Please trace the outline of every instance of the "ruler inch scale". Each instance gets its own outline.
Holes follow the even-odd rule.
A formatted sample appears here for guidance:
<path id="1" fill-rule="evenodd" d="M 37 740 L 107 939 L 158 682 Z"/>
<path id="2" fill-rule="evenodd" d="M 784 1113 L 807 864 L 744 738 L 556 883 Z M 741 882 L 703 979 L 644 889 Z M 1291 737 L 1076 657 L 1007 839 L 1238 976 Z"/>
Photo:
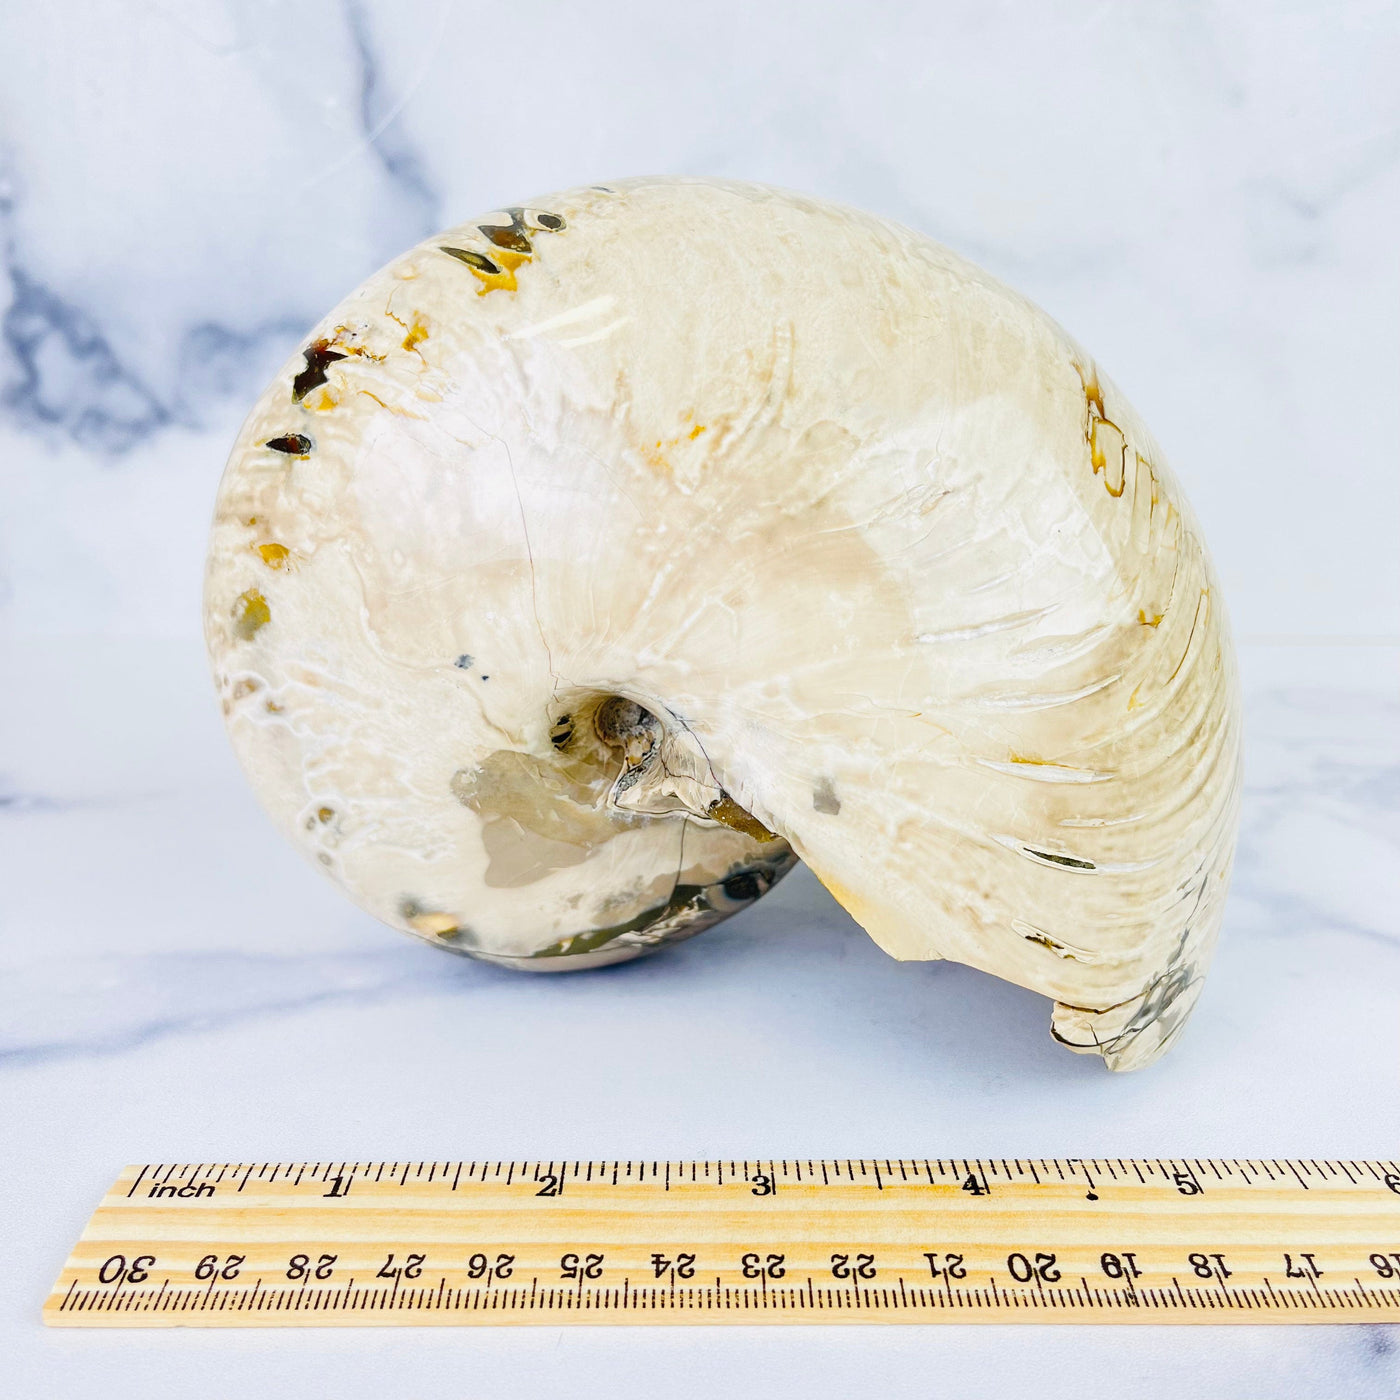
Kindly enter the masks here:
<path id="1" fill-rule="evenodd" d="M 1400 1322 L 1400 1162 L 1327 1159 L 878 1159 L 738 1161 L 503 1161 L 148 1164 L 126 1167 L 95 1211 L 44 1306 L 44 1321 L 53 1326 L 303 1326 L 354 1325 L 1043 1322 Z"/>

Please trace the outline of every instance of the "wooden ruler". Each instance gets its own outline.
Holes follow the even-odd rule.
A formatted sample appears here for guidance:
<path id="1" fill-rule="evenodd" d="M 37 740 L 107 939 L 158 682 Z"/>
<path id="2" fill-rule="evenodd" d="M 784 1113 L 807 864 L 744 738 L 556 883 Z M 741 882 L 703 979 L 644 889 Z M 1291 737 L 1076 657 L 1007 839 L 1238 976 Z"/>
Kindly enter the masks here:
<path id="1" fill-rule="evenodd" d="M 263 1326 L 758 1322 L 1400 1322 L 1400 1167 L 1395 1162 L 1081 1159 L 975 1160 L 459 1162 L 146 1165 L 126 1168 L 94 1214 L 43 1309 L 46 1323 L 63 1326 Z"/>

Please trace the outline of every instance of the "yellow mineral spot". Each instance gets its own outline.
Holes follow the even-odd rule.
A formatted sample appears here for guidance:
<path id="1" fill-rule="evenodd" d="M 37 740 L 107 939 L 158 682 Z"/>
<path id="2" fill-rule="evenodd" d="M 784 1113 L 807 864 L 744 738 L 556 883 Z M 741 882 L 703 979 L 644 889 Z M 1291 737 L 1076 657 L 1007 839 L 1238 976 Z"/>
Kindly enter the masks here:
<path id="1" fill-rule="evenodd" d="M 889 918 L 878 905 L 823 871 L 813 868 L 813 872 L 828 891 L 855 921 L 896 957 L 905 956 L 898 950 L 900 934 L 898 920 Z M 924 958 L 930 957 L 927 950 L 918 955 Z"/>
<path id="2" fill-rule="evenodd" d="M 1092 366 L 1087 370 L 1076 362 L 1074 367 L 1080 379 L 1085 398 L 1091 415 L 1096 411 L 1100 419 L 1106 417 L 1105 413 L 1102 392 L 1097 380 L 1097 370 Z"/>
<path id="3" fill-rule="evenodd" d="M 521 239 L 522 248 L 512 248 L 504 238 L 491 238 L 492 248 L 489 257 L 474 250 L 442 246 L 443 251 L 463 262 L 482 285 L 477 289 L 480 296 L 495 290 L 517 291 L 518 286 L 515 273 L 517 268 L 532 261 L 527 240 Z"/>
<path id="4" fill-rule="evenodd" d="M 275 570 L 281 569 L 283 565 L 289 557 L 290 552 L 287 547 L 275 542 L 271 542 L 257 546 L 257 551 L 266 565 Z"/>
<path id="5" fill-rule="evenodd" d="M 673 466 L 668 454 L 684 448 L 685 442 L 693 442 L 708 430 L 708 426 L 703 424 L 696 424 L 673 437 L 658 439 L 641 447 L 642 455 L 655 470 L 669 476 L 673 473 Z M 691 416 L 688 412 L 683 416 L 685 420 L 689 420 Z"/>
<path id="6" fill-rule="evenodd" d="M 411 927 L 420 934 L 446 939 L 457 933 L 459 928 L 458 920 L 452 915 L 440 912 L 421 912 L 410 917 L 408 921 Z"/>
<path id="7" fill-rule="evenodd" d="M 1123 495 L 1125 488 L 1127 442 L 1125 436 L 1115 423 L 1103 418 L 1096 418 L 1092 424 L 1090 435 L 1091 459 L 1092 467 L 1095 474 L 1103 473 L 1105 488 L 1111 496 L 1118 497 Z"/>
<path id="8" fill-rule="evenodd" d="M 474 277 L 482 284 L 477 289 L 478 294 L 483 296 L 495 290 L 503 290 L 514 292 L 519 288 L 513 266 L 507 262 L 503 256 L 497 255 L 497 261 L 483 259 L 479 262 L 467 262 L 467 266 Z M 516 266 L 521 261 L 529 261 L 528 257 L 517 260 Z"/>
<path id="9" fill-rule="evenodd" d="M 1091 464 L 1094 475 L 1103 474 L 1105 487 L 1111 496 L 1120 497 L 1124 494 L 1128 445 L 1125 434 L 1106 414 L 1102 390 L 1098 382 L 1096 369 L 1091 366 L 1087 369 L 1075 362 L 1074 367 L 1080 380 L 1086 403 L 1085 439 L 1090 448 Z"/>
<path id="10" fill-rule="evenodd" d="M 429 333 L 427 328 L 419 313 L 413 312 L 411 319 L 411 323 L 402 342 L 402 349 L 413 352 L 419 344 L 428 339 Z"/>
<path id="11" fill-rule="evenodd" d="M 660 439 L 653 444 L 647 444 L 641 447 L 641 454 L 645 461 L 656 471 L 668 476 L 672 474 L 672 466 L 662 450 L 664 445 Z"/>
<path id="12" fill-rule="evenodd" d="M 831 876 L 822 874 L 814 869 L 815 874 L 820 882 L 842 907 L 850 911 L 851 907 L 861 902 L 855 894 Z"/>
<path id="13" fill-rule="evenodd" d="M 325 824 L 329 822 L 334 816 L 334 810 L 328 806 L 323 806 L 318 809 L 316 816 L 320 823 Z"/>
<path id="14" fill-rule="evenodd" d="M 243 640 L 251 640 L 261 628 L 270 621 L 270 610 L 264 596 L 256 589 L 250 589 L 239 595 L 231 611 L 235 634 Z"/>
<path id="15" fill-rule="evenodd" d="M 1155 628 L 1159 626 L 1164 617 L 1164 613 L 1153 613 L 1149 615 L 1145 610 L 1139 609 L 1139 624 Z"/>
<path id="16" fill-rule="evenodd" d="M 760 841 L 772 841 L 780 839 L 749 813 L 735 802 L 729 795 L 725 794 L 709 808 L 705 815 L 710 819 Z"/>

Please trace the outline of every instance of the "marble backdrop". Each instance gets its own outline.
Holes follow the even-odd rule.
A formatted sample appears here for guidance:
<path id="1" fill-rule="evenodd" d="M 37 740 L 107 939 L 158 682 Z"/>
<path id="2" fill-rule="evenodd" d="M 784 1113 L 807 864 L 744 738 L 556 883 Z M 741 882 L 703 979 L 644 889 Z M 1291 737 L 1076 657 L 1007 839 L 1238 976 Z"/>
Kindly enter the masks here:
<path id="1" fill-rule="evenodd" d="M 0 525 L 1 626 L 28 632 L 191 632 L 190 570 L 225 444 L 253 393 L 317 317 L 388 257 L 441 225 L 552 189 L 636 173 L 697 173 L 764 180 L 860 205 L 933 234 L 1030 294 L 1087 345 L 1152 425 L 1201 514 L 1243 635 L 1381 637 L 1397 634 L 1400 552 L 1395 549 L 1399 264 L 1394 255 L 1400 176 L 1400 14 L 1382 0 L 1212 4 L 865 3 L 537 4 L 522 8 L 438 0 L 171 0 L 53 0 L 0 11 L 0 308 L 0 458 L 6 505 Z"/>
<path id="2" fill-rule="evenodd" d="M 424 1393 L 600 1393 L 851 1393 L 998 1395 L 1169 1394 L 1394 1395 L 1400 1368 L 1391 1328 L 677 1333 L 43 1336 L 37 1307 L 90 1206 L 122 1161 L 221 1156 L 803 1153 L 1163 1153 L 1393 1155 L 1400 1132 L 1400 549 L 1400 334 L 1400 11 L 1370 0 L 1283 4 L 781 3 L 492 5 L 434 0 L 53 0 L 0 7 L 0 1115 L 0 1370 L 18 1367 L 7 1396 L 67 1396 L 100 1379 L 104 1395 L 385 1394 L 407 1378 Z M 936 236 L 1027 292 L 1090 348 L 1155 429 L 1204 522 L 1242 645 L 1250 727 L 1241 856 L 1216 973 L 1182 1046 L 1154 1071 L 1117 1080 L 1049 1044 L 1046 1002 L 966 970 L 886 960 L 803 872 L 746 916 L 650 964 L 546 984 L 439 957 L 373 926 L 281 847 L 232 769 L 202 668 L 198 598 L 206 522 L 228 442 L 257 389 L 320 314 L 393 253 L 437 227 L 555 188 L 642 172 L 762 179 L 860 205 Z M 636 1049 L 671 1039 L 697 1048 L 662 1071 Z"/>

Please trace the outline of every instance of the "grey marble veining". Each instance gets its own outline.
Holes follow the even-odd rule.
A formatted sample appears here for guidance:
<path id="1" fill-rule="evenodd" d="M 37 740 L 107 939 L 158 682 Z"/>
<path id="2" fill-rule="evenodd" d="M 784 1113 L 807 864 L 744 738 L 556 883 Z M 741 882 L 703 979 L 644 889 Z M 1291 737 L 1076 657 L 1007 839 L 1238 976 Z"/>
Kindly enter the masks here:
<path id="1" fill-rule="evenodd" d="M 413 964 L 391 953 L 336 956 L 245 954 L 233 951 L 192 951 L 95 957 L 76 967 L 60 959 L 10 971 L 0 992 L 0 1063 L 21 1066 L 50 1060 L 127 1052 L 162 1038 L 177 1037 L 345 1001 L 366 1005 L 388 997 L 444 989 L 444 969 Z"/>
<path id="2" fill-rule="evenodd" d="M 90 628 L 90 589 L 56 589 L 52 568 L 93 494 L 65 489 L 92 468 L 122 472 L 133 495 L 172 458 L 207 491 L 239 413 L 307 326 L 373 269 L 435 227 L 554 188 L 633 173 L 698 173 L 764 180 L 859 204 L 934 234 L 1035 298 L 1082 340 L 1145 413 L 1201 514 L 1243 635 L 1396 637 L 1400 565 L 1385 525 L 1400 503 L 1387 452 L 1400 433 L 1400 351 L 1388 313 L 1400 291 L 1391 235 L 1400 205 L 1400 20 L 1365 0 L 1279 12 L 1267 5 L 1063 10 L 1027 5 L 751 6 L 663 7 L 639 23 L 624 6 L 550 7 L 528 21 L 450 0 L 304 0 L 281 11 L 252 0 L 204 0 L 178 7 L 13 7 L 0 20 L 0 42 L 13 59 L 0 102 L 0 473 L 26 496 L 24 539 L 0 540 L 1 626 Z M 130 627 L 166 629 L 163 604 L 104 562 L 102 582 Z M 145 554 L 197 519 L 179 500 L 126 521 Z"/>
<path id="3" fill-rule="evenodd" d="M 162 286 L 162 262 L 138 273 L 141 306 L 112 306 L 105 286 L 70 286 L 33 245 L 35 235 L 52 237 L 41 181 L 33 178 L 46 153 L 22 142 L 5 163 L 0 202 L 0 243 L 9 292 L 0 328 L 5 364 L 3 403 L 17 426 L 64 435 L 88 451 L 120 457 L 173 423 L 206 424 L 209 402 L 247 394 L 292 347 L 301 329 L 319 311 L 282 281 L 270 298 L 259 266 L 222 264 L 191 252 L 185 242 L 211 211 L 174 206 L 149 212 L 140 188 L 72 234 L 74 243 L 98 239 L 84 251 L 100 265 L 106 261 L 100 233 L 114 224 L 210 282 L 233 280 L 263 308 L 260 314 L 245 302 L 209 318 L 183 276 Z M 315 63 L 320 110 L 313 117 L 285 107 L 276 114 L 278 138 L 318 149 L 328 135 L 353 135 L 349 158 L 262 192 L 256 206 L 239 212 L 240 232 L 252 240 L 276 237 L 285 229 L 287 213 L 317 198 L 305 190 L 338 178 L 366 184 L 371 259 L 381 261 L 436 228 L 440 204 L 417 151 L 397 120 L 403 102 L 381 59 L 377 30 L 392 26 L 392 13 L 348 0 L 320 18 L 337 32 L 338 47 L 320 39 L 340 61 Z M 225 17 L 242 38 L 215 49 L 220 72 L 285 63 L 286 82 L 305 83 L 294 56 L 282 53 L 257 6 L 232 6 Z M 209 43 L 154 7 L 141 15 L 141 57 L 151 65 L 184 67 L 185 47 L 209 50 Z M 63 35 L 51 30 L 30 39 L 73 56 L 77 67 L 105 58 L 99 34 Z M 155 361 L 125 317 L 154 321 L 167 350 Z M 124 115 L 140 124 L 142 100 L 134 85 L 120 94 L 128 108 Z M 236 81 L 213 98 L 237 102 Z M 22 81 L 11 85 L 12 98 L 24 98 Z M 156 228 L 147 220 L 174 213 Z M 324 254 L 327 230 L 316 241 Z M 180 132 L 166 134 L 178 146 Z"/>

